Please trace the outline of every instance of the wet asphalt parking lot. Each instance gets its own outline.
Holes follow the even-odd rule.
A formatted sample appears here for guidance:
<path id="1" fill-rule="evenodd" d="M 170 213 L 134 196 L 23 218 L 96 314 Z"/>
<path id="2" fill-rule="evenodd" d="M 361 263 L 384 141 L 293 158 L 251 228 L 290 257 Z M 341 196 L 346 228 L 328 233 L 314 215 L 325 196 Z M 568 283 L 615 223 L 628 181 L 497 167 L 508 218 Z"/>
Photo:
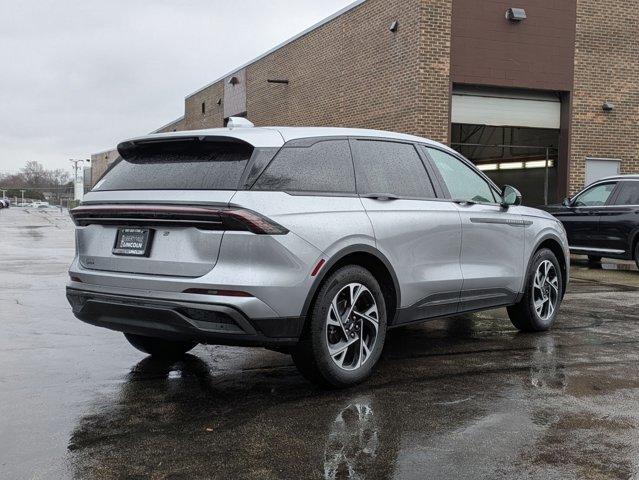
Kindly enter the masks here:
<path id="1" fill-rule="evenodd" d="M 73 317 L 63 292 L 74 247 L 73 230 L 67 215 L 54 209 L 38 210 L 14 208 L 0 212 L 0 478 L 7 479 L 144 479 L 262 478 L 267 479 L 382 479 L 463 478 L 616 479 L 635 478 L 639 472 L 639 273 L 629 261 L 593 267 L 578 258 L 573 262 L 573 278 L 554 331 L 542 334 L 519 334 L 511 325 L 502 309 L 436 321 L 390 332 L 380 365 L 372 380 L 351 390 L 323 392 L 302 379 L 287 356 L 263 350 L 200 345 L 183 360 L 173 363 L 152 360 L 130 347 L 121 334 L 83 324 Z"/>

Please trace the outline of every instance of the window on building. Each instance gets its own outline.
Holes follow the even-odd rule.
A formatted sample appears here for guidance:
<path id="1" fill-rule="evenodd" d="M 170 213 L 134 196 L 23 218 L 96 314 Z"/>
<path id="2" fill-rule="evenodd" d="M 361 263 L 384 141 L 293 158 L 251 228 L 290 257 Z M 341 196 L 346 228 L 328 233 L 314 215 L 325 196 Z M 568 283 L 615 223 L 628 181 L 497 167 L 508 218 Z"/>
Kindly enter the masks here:
<path id="1" fill-rule="evenodd" d="M 358 140 L 354 142 L 355 150 L 355 160 L 358 189 L 359 194 L 391 194 L 403 197 L 418 198 L 434 198 L 435 194 L 430 180 L 422 162 L 414 146 L 410 144 L 387 141 L 367 140 Z"/>
<path id="2" fill-rule="evenodd" d="M 306 147 L 283 147 L 253 185 L 253 190 L 335 193 L 353 193 L 355 189 L 355 178 L 348 140 L 323 140 Z"/>
<path id="3" fill-rule="evenodd" d="M 621 183 L 620 189 L 619 193 L 615 202 L 616 205 L 639 205 L 639 181 L 627 181 Z"/>
<path id="4" fill-rule="evenodd" d="M 441 175 L 448 189 L 452 199 L 457 200 L 464 200 L 481 203 L 493 203 L 496 201 L 492 190 L 488 183 L 479 174 L 457 158 L 447 153 L 437 149 L 427 148 L 429 153 Z"/>
<path id="5" fill-rule="evenodd" d="M 201 112 L 203 116 L 206 112 L 206 107 L 205 102 L 202 102 L 201 105 Z"/>

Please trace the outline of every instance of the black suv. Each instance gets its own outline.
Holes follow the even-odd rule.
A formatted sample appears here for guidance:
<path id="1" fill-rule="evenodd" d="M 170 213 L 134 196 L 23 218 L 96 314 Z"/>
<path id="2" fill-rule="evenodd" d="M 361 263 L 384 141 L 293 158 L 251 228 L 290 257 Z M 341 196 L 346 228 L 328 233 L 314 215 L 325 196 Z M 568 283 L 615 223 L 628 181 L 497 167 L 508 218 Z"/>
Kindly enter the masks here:
<path id="1" fill-rule="evenodd" d="M 599 261 L 603 257 L 633 260 L 639 265 L 639 175 L 622 175 L 599 180 L 590 185 L 573 197 L 565 199 L 562 205 L 550 205 L 547 210 L 562 222 L 567 232 L 571 252 L 588 255 L 590 261 Z"/>

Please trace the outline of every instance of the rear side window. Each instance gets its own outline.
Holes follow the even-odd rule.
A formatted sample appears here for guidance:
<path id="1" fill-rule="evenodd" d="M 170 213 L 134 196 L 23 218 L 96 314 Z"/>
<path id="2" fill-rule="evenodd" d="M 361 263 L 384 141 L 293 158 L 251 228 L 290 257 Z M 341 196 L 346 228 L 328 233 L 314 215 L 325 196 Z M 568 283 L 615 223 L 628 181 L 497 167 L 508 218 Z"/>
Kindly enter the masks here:
<path id="1" fill-rule="evenodd" d="M 252 189 L 257 190 L 296 192 L 346 193 L 355 193 L 355 178 L 348 140 L 323 140 L 308 146 L 286 146 L 282 148 L 258 179 Z"/>
<path id="2" fill-rule="evenodd" d="M 632 205 L 634 206 L 639 205 L 639 181 L 633 181 L 627 182 L 621 182 L 620 189 L 619 193 L 614 203 L 617 205 Z"/>
<path id="3" fill-rule="evenodd" d="M 368 140 L 358 140 L 354 141 L 355 149 L 355 162 L 359 194 L 393 194 L 401 197 L 434 198 L 435 194 L 426 170 L 414 146 L 409 144 L 388 141 Z"/>
<path id="4" fill-rule="evenodd" d="M 161 142 L 133 147 L 128 149 L 124 157 L 117 162 L 94 187 L 93 191 L 126 190 L 236 190 L 243 172 L 254 149 L 247 144 L 239 143 L 190 141 Z"/>

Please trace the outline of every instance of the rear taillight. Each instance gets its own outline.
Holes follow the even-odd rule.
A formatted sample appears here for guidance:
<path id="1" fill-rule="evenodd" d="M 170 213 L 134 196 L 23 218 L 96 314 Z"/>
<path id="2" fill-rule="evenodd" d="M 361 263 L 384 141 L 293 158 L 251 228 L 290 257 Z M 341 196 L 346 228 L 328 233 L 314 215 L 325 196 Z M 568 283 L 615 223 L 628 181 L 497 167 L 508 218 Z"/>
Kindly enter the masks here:
<path id="1" fill-rule="evenodd" d="M 231 209 L 222 212 L 222 217 L 232 219 L 246 226 L 248 230 L 256 234 L 279 235 L 288 233 L 287 229 L 265 217 L 258 214 L 252 211 L 244 209 Z"/>
<path id="2" fill-rule="evenodd" d="M 86 226 L 94 224 L 102 225 L 133 226 L 170 226 L 193 227 L 205 230 L 224 230 L 249 231 L 256 234 L 277 235 L 287 234 L 288 230 L 280 225 L 254 211 L 240 208 L 213 208 L 202 206 L 137 205 L 83 205 L 69 211 L 75 224 L 81 226 Z"/>

